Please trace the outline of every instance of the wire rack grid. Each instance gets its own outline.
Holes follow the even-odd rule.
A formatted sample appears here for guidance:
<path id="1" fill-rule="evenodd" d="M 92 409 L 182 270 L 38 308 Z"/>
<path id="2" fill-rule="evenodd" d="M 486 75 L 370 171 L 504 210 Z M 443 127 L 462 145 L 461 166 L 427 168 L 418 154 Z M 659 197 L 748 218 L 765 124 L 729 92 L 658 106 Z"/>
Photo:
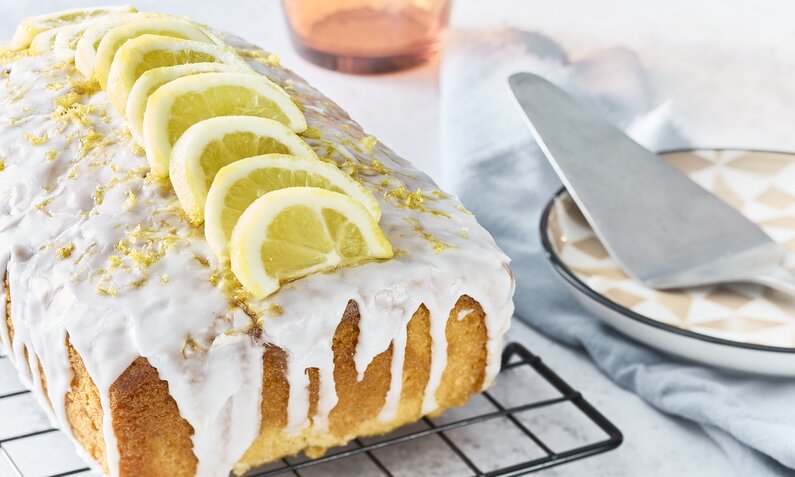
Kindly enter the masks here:
<path id="1" fill-rule="evenodd" d="M 518 343 L 509 343 L 504 350 L 500 375 L 492 388 L 472 398 L 466 406 L 449 410 L 440 417 L 424 419 L 385 436 L 358 439 L 317 459 L 302 457 L 288 458 L 248 473 L 245 477 L 272 477 L 276 476 L 317 477 L 335 475 L 405 477 L 420 475 L 428 477 L 441 476 L 482 477 L 517 476 L 602 453 L 618 447 L 623 439 L 621 432 L 579 393 L 534 355 Z M 0 356 L 0 477 L 57 477 L 98 475 L 87 469 L 64 434 L 51 427 L 29 391 L 20 386 L 8 357 Z"/>

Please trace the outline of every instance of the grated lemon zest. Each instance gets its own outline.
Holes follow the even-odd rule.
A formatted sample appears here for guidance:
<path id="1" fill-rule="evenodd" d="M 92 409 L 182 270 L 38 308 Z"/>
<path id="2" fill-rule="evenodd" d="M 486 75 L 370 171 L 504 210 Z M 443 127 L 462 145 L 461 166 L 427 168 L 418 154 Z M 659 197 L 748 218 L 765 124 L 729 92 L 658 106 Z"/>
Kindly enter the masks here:
<path id="1" fill-rule="evenodd" d="M 68 258 L 73 254 L 75 247 L 74 243 L 70 243 L 60 248 L 56 251 L 58 258 L 63 259 L 61 260 Z"/>
<path id="2" fill-rule="evenodd" d="M 47 142 L 49 138 L 46 132 L 39 136 L 38 136 L 31 132 L 24 133 L 24 138 L 29 144 L 34 145 L 41 145 Z"/>

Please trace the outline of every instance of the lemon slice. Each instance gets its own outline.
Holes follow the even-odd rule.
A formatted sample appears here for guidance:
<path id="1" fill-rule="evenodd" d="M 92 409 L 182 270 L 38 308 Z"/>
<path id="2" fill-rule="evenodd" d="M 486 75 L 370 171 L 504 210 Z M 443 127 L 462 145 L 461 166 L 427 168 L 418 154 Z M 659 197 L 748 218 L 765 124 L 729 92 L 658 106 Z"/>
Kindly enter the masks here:
<path id="1" fill-rule="evenodd" d="M 53 48 L 55 39 L 58 33 L 66 27 L 59 27 L 43 31 L 35 36 L 28 47 L 31 54 L 38 55 L 51 51 Z"/>
<path id="2" fill-rule="evenodd" d="M 128 12 L 132 12 L 136 11 L 134 7 L 130 6 L 118 6 L 116 7 L 103 7 L 72 9 L 60 11 L 43 15 L 28 17 L 22 20 L 18 26 L 11 41 L 10 48 L 13 50 L 20 50 L 28 47 L 36 36 L 42 32 L 70 24 L 97 18 L 113 13 Z"/>
<path id="3" fill-rule="evenodd" d="M 50 30 L 57 32 L 52 44 L 52 48 L 58 58 L 64 61 L 74 61 L 75 57 L 75 52 L 78 41 L 85 30 L 96 22 L 82 22 L 75 24 Z M 31 49 L 39 37 L 36 37 L 31 45 Z M 116 15 L 109 15 L 106 17 L 111 18 Z"/>
<path id="4" fill-rule="evenodd" d="M 135 82 L 129 94 L 125 112 L 128 122 L 128 126 L 135 140 L 140 144 L 143 139 L 143 124 L 144 114 L 148 98 L 157 88 L 179 77 L 208 72 L 233 72 L 256 73 L 247 67 L 243 69 L 236 65 L 230 65 L 219 63 L 190 63 L 188 64 L 156 68 L 145 72 Z"/>
<path id="5" fill-rule="evenodd" d="M 124 113 L 129 92 L 137 79 L 145 72 L 153 68 L 191 63 L 208 62 L 215 62 L 235 65 L 241 68 L 250 68 L 244 60 L 232 49 L 218 45 L 190 40 L 179 39 L 156 35 L 145 34 L 136 38 L 129 40 L 120 47 L 115 56 L 108 74 L 107 89 L 111 101 L 120 113 Z"/>
<path id="6" fill-rule="evenodd" d="M 40 33 L 34 37 L 29 47 L 29 52 L 36 55 L 51 51 L 54 51 L 59 60 L 70 61 L 74 59 L 74 48 L 81 34 L 93 23 L 89 22 L 82 22 L 74 24 L 68 25 L 47 30 Z"/>
<path id="7" fill-rule="evenodd" d="M 136 13 L 125 12 L 121 13 L 114 13 L 108 14 L 100 18 L 60 28 L 53 44 L 53 49 L 56 55 L 61 59 L 65 61 L 73 61 L 77 64 L 77 51 L 78 45 L 83 36 L 88 29 L 96 27 L 100 28 L 104 25 L 109 26 L 101 31 L 105 32 L 111 28 L 125 23 L 137 18 L 144 18 L 160 16 L 159 14 L 147 13 Z M 96 49 L 103 35 L 98 35 L 92 43 L 92 55 L 95 55 Z"/>
<path id="8" fill-rule="evenodd" d="M 188 128 L 175 144 L 170 157 L 169 174 L 173 186 L 182 205 L 192 222 L 198 225 L 203 222 L 205 203 L 208 191 L 216 174 L 222 167 L 244 158 L 277 153 L 301 157 L 317 162 L 317 157 L 310 147 L 297 135 L 280 123 L 270 119 L 251 116 L 221 116 L 201 121 Z"/>
<path id="9" fill-rule="evenodd" d="M 302 113 L 290 97 L 277 85 L 262 75 L 239 73 L 204 73 L 179 78 L 163 85 L 150 96 L 145 110 L 143 127 L 144 147 L 153 173 L 160 178 L 168 176 L 170 155 L 174 144 L 189 127 L 203 120 L 218 116 L 257 116 L 276 120 L 296 132 L 302 131 L 307 127 Z M 114 65 L 119 61 L 118 55 Z"/>
<path id="10" fill-rule="evenodd" d="M 95 74 L 101 86 L 106 89 L 109 70 L 114 57 L 119 48 L 128 40 L 146 34 L 151 34 L 215 44 L 223 44 L 219 39 L 198 25 L 186 20 L 175 18 L 156 18 L 150 17 L 124 23 L 109 30 L 103 37 L 96 50 Z"/>
<path id="11" fill-rule="evenodd" d="M 234 229 L 230 243 L 232 270 L 245 289 L 256 298 L 261 299 L 277 291 L 282 283 L 315 273 L 375 259 L 388 259 L 394 257 L 391 245 L 372 216 L 362 204 L 347 195 L 318 188 L 292 187 L 271 192 L 258 199 L 244 212 Z"/>
<path id="12" fill-rule="evenodd" d="M 379 205 L 371 193 L 333 165 L 317 160 L 279 154 L 269 154 L 240 160 L 222 168 L 216 176 L 207 194 L 205 214 L 205 234 L 211 248 L 219 259 L 229 256 L 229 242 L 236 224 L 247 208 L 259 198 L 273 191 L 293 187 L 310 187 L 328 190 L 346 195 L 363 205 L 376 223 L 380 220 L 381 211 Z"/>
<path id="13" fill-rule="evenodd" d="M 111 29 L 130 21 L 136 19 L 152 17 L 160 17 L 160 14 L 148 13 L 127 13 L 125 14 L 115 14 L 93 22 L 82 34 L 77 42 L 75 50 L 75 65 L 81 73 L 90 78 L 95 77 L 96 50 L 105 34 Z"/>

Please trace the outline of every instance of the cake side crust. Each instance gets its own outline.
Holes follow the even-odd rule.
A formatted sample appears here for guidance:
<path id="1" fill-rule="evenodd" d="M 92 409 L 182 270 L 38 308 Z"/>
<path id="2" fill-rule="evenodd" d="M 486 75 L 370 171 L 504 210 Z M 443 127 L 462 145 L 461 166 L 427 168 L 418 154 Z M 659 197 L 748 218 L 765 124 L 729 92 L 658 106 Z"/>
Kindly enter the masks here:
<path id="1" fill-rule="evenodd" d="M 353 358 L 358 338 L 358 309 L 352 302 L 340 322 L 334 337 L 335 379 L 339 401 L 330 414 L 328 432 L 320 433 L 309 428 L 297 434 L 286 433 L 289 386 L 286 376 L 287 354 L 279 348 L 269 346 L 263 356 L 263 383 L 260 432 L 235 468 L 236 474 L 305 450 L 309 456 L 319 457 L 330 447 L 344 444 L 354 438 L 382 434 L 419 419 L 431 361 L 430 315 L 425 307 L 418 308 L 409 323 L 402 380 L 403 387 L 396 417 L 387 423 L 377 418 L 390 384 L 392 346 L 377 357 L 367 369 L 363 380 L 358 381 Z M 111 385 L 111 412 L 120 455 L 119 476 L 126 477 L 193 476 L 198 463 L 191 444 L 192 426 L 182 417 L 164 382 L 146 358 L 139 358 Z M 462 295 L 447 320 L 448 360 L 437 394 L 438 415 L 447 408 L 461 405 L 482 388 L 485 374 L 487 337 L 483 313 L 476 300 Z M 103 414 L 98 392 L 77 351 L 67 342 L 74 378 L 66 399 L 67 413 L 73 437 L 107 474 L 105 444 L 101 430 Z M 11 337 L 14 333 L 9 304 L 6 327 Z M 471 309 L 461 320 L 457 317 Z M 47 377 L 40 371 L 44 383 Z"/>

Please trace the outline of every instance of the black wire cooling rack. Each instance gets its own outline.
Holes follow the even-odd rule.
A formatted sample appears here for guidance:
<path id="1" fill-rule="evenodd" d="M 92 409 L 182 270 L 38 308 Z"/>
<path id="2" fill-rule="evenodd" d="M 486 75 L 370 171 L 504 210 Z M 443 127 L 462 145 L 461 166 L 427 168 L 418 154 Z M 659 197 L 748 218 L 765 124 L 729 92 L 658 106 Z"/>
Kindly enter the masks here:
<path id="1" fill-rule="evenodd" d="M 621 432 L 583 397 L 538 358 L 518 343 L 509 343 L 503 351 L 501 372 L 493 388 L 472 398 L 466 406 L 449 410 L 438 418 L 427 418 L 385 436 L 358 439 L 320 458 L 311 460 L 305 457 L 289 458 L 248 473 L 245 477 L 271 477 L 276 476 L 317 477 L 327 475 L 408 477 L 413 476 L 517 476 L 602 453 L 618 447 L 623 440 Z M 30 394 L 18 382 L 8 358 L 0 356 L 0 477 L 7 475 L 19 477 L 93 475 L 76 455 L 66 437 L 50 426 Z"/>

